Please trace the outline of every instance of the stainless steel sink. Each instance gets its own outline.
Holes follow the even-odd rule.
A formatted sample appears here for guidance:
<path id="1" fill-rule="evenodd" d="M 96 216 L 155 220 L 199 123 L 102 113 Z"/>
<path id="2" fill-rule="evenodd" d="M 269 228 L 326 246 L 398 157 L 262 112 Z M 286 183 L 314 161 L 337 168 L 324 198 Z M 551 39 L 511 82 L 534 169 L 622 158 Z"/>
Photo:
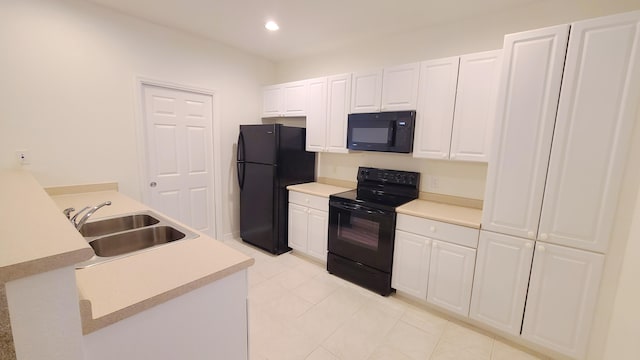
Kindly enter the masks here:
<path id="1" fill-rule="evenodd" d="M 128 214 L 92 222 L 87 222 L 81 230 L 81 233 L 95 252 L 95 256 L 88 260 L 75 265 L 78 269 L 128 256 L 153 249 L 176 241 L 197 238 L 199 235 L 162 216 L 150 211 L 136 213 Z"/>
<path id="2" fill-rule="evenodd" d="M 124 231 L 148 226 L 158 224 L 159 220 L 147 214 L 132 214 L 129 215 L 113 218 L 91 222 L 86 223 L 81 229 L 80 232 L 84 237 L 92 237 Z"/>
<path id="3" fill-rule="evenodd" d="M 100 257 L 111 257 L 125 254 L 185 238 L 185 234 L 169 226 L 157 226 L 131 231 L 125 232 L 102 237 L 88 243 L 94 250 L 96 255 Z"/>

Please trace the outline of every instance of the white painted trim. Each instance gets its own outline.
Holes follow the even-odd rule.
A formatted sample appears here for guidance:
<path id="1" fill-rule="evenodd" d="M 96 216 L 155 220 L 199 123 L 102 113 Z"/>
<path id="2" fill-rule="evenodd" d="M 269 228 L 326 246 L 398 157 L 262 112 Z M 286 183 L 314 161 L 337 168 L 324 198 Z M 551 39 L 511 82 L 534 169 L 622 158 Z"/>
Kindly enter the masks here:
<path id="1" fill-rule="evenodd" d="M 148 173 L 147 164 L 148 156 L 146 146 L 147 141 L 144 123 L 145 120 L 143 106 L 144 102 L 143 93 L 143 86 L 146 85 L 162 87 L 176 90 L 192 92 L 212 96 L 212 142 L 211 147 L 213 154 L 211 168 L 213 172 L 212 183 L 214 197 L 213 202 L 214 231 L 215 237 L 219 239 L 222 238 L 222 221 L 221 190 L 222 186 L 221 169 L 221 128 L 219 104 L 219 91 L 195 86 L 187 85 L 140 76 L 137 76 L 135 83 L 136 124 L 135 124 L 137 143 L 138 160 L 140 193 L 142 202 L 146 204 L 150 204 L 150 195 L 147 185 Z"/>

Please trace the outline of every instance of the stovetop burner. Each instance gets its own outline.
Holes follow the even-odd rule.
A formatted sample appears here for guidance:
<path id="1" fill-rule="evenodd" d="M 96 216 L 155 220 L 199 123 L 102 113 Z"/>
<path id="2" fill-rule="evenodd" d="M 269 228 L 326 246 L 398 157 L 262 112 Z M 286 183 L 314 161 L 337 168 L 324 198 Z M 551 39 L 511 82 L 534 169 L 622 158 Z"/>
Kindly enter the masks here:
<path id="1" fill-rule="evenodd" d="M 358 182 L 357 189 L 331 195 L 331 199 L 347 200 L 355 203 L 366 204 L 367 206 L 376 207 L 386 210 L 392 210 L 401 205 L 418 198 L 418 190 L 420 174 L 416 172 L 411 172 L 392 170 L 363 167 L 359 167 L 358 174 Z"/>

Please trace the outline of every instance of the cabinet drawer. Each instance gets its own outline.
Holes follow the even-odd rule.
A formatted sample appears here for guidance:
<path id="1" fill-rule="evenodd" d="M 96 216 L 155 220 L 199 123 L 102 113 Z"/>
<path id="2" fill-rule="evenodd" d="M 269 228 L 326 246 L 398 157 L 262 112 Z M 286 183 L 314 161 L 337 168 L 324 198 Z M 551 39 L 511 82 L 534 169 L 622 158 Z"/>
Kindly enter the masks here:
<path id="1" fill-rule="evenodd" d="M 441 240 L 460 245 L 473 248 L 477 248 L 479 234 L 479 230 L 462 226 L 445 223 L 428 219 L 412 216 L 402 214 L 398 214 L 396 229 L 405 231 L 435 239 Z"/>
<path id="2" fill-rule="evenodd" d="M 289 202 L 312 208 L 323 211 L 327 212 L 329 199 L 324 197 L 297 192 L 293 191 L 289 191 Z"/>

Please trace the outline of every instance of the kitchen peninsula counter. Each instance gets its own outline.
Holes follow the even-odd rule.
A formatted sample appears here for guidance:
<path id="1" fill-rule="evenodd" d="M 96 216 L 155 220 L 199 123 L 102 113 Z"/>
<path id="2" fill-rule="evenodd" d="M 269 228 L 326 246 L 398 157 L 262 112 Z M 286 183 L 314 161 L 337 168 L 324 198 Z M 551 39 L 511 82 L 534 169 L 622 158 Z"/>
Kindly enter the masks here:
<path id="1" fill-rule="evenodd" d="M 247 268 L 255 262 L 252 258 L 213 239 L 205 234 L 195 231 L 199 236 L 194 239 L 179 240 L 139 253 L 76 270 L 77 285 L 79 294 L 83 333 L 86 334 L 114 323 L 205 285 Z M 60 211 L 68 207 L 80 209 L 88 205 L 92 206 L 110 200 L 113 205 L 103 207 L 93 215 L 90 221 L 134 212 L 150 210 L 148 207 L 115 191 L 100 191 L 96 192 L 52 196 Z"/>

